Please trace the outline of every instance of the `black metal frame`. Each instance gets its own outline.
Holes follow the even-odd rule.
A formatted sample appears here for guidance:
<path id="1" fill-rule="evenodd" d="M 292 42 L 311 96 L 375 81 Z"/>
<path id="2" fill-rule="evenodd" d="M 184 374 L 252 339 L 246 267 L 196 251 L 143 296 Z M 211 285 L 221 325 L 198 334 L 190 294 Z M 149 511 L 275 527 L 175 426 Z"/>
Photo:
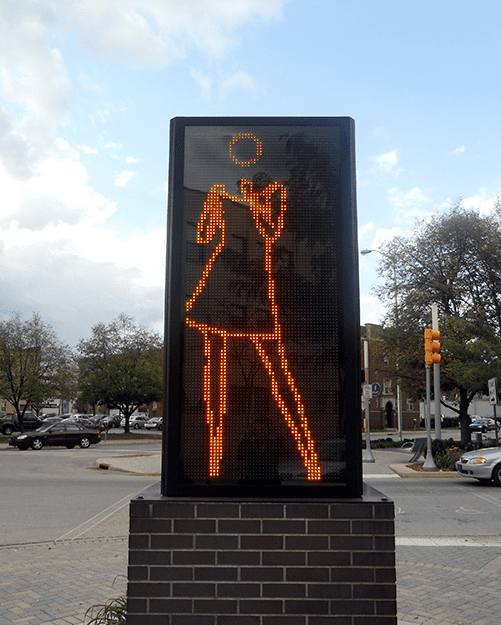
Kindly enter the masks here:
<path id="1" fill-rule="evenodd" d="M 272 117 L 262 118 L 222 117 L 179 117 L 171 120 L 168 213 L 167 228 L 167 255 L 165 321 L 165 345 L 164 366 L 165 370 L 163 436 L 162 495 L 211 498 L 217 497 L 274 499 L 293 498 L 346 498 L 361 497 L 363 488 L 362 471 L 360 390 L 360 330 L 356 202 L 354 121 L 348 117 Z M 185 324 L 181 312 L 180 300 L 182 293 L 183 196 L 185 131 L 188 126 L 241 126 L 246 129 L 267 126 L 309 127 L 338 126 L 341 132 L 341 211 L 335 218 L 342 235 L 339 239 L 339 257 L 342 265 L 338 273 L 339 320 L 342 330 L 339 346 L 345 379 L 346 449 L 346 481 L 342 483 L 317 483 L 279 486 L 227 485 L 210 484 L 205 486 L 178 483 L 179 422 L 182 375 L 182 347 Z"/>

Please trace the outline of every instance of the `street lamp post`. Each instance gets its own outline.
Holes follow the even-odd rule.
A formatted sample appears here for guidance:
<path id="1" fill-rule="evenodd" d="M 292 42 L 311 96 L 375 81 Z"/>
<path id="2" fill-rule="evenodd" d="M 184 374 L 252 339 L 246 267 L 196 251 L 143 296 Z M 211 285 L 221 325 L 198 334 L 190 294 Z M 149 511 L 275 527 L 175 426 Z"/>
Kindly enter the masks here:
<path id="1" fill-rule="evenodd" d="M 378 249 L 365 249 L 360 251 L 361 255 L 367 255 L 372 252 L 376 252 L 389 259 L 393 267 L 395 312 L 395 327 L 398 331 L 399 318 L 398 311 L 398 291 L 397 286 L 396 265 L 389 255 Z M 403 439 L 403 425 L 402 420 L 401 397 L 401 392 L 399 378 L 397 377 L 396 399 L 397 401 L 397 420 L 399 439 L 401 442 Z M 398 358 L 396 364 L 398 371 Z"/>
<path id="2" fill-rule="evenodd" d="M 374 463 L 375 459 L 373 455 L 371 447 L 370 428 L 370 398 L 366 396 L 365 399 L 365 409 L 366 431 L 366 447 L 362 461 L 368 463 Z M 367 338 L 364 341 L 364 362 L 365 380 L 366 384 L 369 384 L 369 344 Z"/>

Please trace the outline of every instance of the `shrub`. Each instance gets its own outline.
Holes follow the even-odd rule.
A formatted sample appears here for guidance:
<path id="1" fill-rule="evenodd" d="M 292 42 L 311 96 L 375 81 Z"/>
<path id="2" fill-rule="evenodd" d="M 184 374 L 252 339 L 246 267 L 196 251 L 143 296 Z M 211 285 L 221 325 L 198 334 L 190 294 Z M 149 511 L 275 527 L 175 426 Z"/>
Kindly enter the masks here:
<path id="1" fill-rule="evenodd" d="M 121 597 L 108 601 L 106 604 L 92 607 L 87 610 L 85 617 L 91 617 L 91 618 L 86 625 L 126 625 L 127 607 L 127 601 L 125 597 Z"/>
<path id="2" fill-rule="evenodd" d="M 460 458 L 464 451 L 456 447 L 447 449 L 444 453 L 434 458 L 437 468 L 442 469 L 455 470 L 455 465 L 456 461 Z"/>

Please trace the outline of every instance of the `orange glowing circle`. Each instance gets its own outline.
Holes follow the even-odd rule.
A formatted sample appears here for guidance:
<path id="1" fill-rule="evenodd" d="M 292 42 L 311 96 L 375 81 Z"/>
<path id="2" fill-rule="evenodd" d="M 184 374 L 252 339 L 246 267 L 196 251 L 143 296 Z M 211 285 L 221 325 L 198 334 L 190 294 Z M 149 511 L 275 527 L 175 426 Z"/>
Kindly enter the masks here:
<path id="1" fill-rule="evenodd" d="M 243 167 L 249 167 L 249 166 L 257 163 L 259 159 L 262 154 L 262 144 L 260 140 L 252 133 L 240 133 L 237 135 L 232 137 L 229 147 L 229 155 L 232 160 L 237 164 Z M 248 160 L 239 160 L 232 152 L 233 146 L 241 139 L 252 139 L 256 144 L 256 156 Z"/>

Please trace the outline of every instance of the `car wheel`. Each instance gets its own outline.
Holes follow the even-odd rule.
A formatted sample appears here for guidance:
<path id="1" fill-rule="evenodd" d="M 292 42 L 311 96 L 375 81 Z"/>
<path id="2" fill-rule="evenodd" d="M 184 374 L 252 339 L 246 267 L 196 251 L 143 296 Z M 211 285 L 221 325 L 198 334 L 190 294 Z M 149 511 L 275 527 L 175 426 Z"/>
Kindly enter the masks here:
<path id="1" fill-rule="evenodd" d="M 501 463 L 494 467 L 492 475 L 492 479 L 493 479 L 497 486 L 501 486 Z"/>
<path id="2" fill-rule="evenodd" d="M 15 429 L 11 426 L 7 425 L 2 429 L 3 434 L 8 436 L 12 434 L 14 430 Z"/>
<path id="3" fill-rule="evenodd" d="M 41 438 L 37 437 L 36 437 L 32 440 L 31 445 L 32 449 L 34 450 L 38 450 L 42 449 L 43 445 L 43 441 Z"/>
<path id="4" fill-rule="evenodd" d="M 81 448 L 85 449 L 90 447 L 91 443 L 90 439 L 88 437 L 84 437 L 80 440 L 79 444 Z"/>

